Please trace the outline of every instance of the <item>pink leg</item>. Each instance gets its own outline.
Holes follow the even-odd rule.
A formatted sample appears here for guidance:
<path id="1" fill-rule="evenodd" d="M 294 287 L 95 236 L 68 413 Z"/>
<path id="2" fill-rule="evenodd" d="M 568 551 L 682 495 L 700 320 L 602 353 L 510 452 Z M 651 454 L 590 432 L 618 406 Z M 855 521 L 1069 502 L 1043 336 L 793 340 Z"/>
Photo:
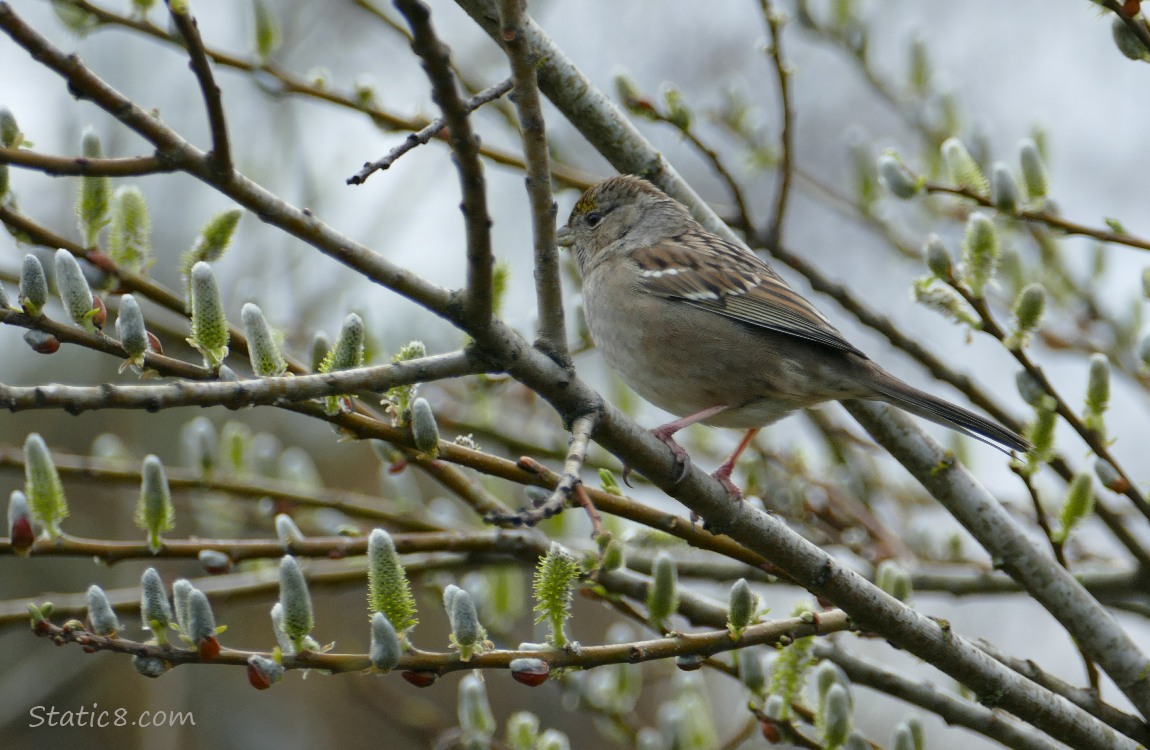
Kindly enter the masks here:
<path id="1" fill-rule="evenodd" d="M 712 475 L 718 481 L 725 487 L 734 499 L 738 500 L 742 499 L 742 492 L 730 479 L 736 461 L 745 450 L 758 432 L 759 428 L 749 429 L 734 451 Z"/>
<path id="2" fill-rule="evenodd" d="M 728 406 L 715 406 L 655 428 L 650 431 L 652 435 L 667 445 L 682 468 L 676 482 L 682 481 L 689 469 L 691 464 L 689 456 L 686 452 L 673 438 L 674 434 L 688 426 L 700 422 L 725 410 Z"/>

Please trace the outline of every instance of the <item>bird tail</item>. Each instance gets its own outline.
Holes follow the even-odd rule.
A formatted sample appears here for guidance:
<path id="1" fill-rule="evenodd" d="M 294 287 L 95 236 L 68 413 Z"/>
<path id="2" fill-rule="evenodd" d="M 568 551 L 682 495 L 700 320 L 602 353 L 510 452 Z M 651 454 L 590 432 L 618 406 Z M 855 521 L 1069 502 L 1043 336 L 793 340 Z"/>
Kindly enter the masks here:
<path id="1" fill-rule="evenodd" d="M 881 398 L 898 407 L 915 415 L 957 431 L 982 442 L 987 443 L 1004 450 L 1009 449 L 1025 452 L 1032 448 L 1031 443 L 1015 432 L 968 410 L 925 392 L 916 389 L 882 372 L 885 377 L 876 378 L 872 385 Z"/>

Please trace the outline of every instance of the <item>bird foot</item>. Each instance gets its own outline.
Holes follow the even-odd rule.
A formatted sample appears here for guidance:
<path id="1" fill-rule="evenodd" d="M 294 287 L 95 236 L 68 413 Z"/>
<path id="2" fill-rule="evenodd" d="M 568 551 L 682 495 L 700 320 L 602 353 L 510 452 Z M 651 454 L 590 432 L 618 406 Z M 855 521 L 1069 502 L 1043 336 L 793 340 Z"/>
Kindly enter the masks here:
<path id="1" fill-rule="evenodd" d="M 734 461 L 729 460 L 721 465 L 711 476 L 721 484 L 726 489 L 733 500 L 740 501 L 744 498 L 742 492 L 731 480 L 731 476 L 734 466 Z"/>
<path id="2" fill-rule="evenodd" d="M 685 449 L 676 442 L 673 437 L 678 428 L 668 430 L 672 424 L 650 430 L 651 434 L 670 448 L 680 470 L 675 479 L 675 484 L 682 482 L 686 477 L 691 467 L 691 460 Z"/>

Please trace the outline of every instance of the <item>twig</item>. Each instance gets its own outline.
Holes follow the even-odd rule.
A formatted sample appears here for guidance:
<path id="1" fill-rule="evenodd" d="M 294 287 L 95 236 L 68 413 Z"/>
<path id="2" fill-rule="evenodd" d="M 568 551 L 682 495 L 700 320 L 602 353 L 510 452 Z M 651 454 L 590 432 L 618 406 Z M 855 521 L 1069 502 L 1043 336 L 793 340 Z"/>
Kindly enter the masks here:
<path id="1" fill-rule="evenodd" d="M 581 485 L 580 473 L 584 463 L 590 439 L 598 420 L 596 415 L 588 414 L 575 419 L 571 429 L 572 435 L 562 474 L 550 497 L 530 509 L 521 509 L 518 513 L 502 514 L 492 513 L 485 516 L 485 521 L 492 524 L 516 526 L 532 526 L 561 512 Z M 597 536 L 601 531 L 598 514 L 584 490 L 579 502 L 587 511 Z M 532 468 L 543 469 L 541 465 L 531 459 L 525 457 L 520 459 L 520 464 Z"/>
<path id="2" fill-rule="evenodd" d="M 171 0 L 166 1 L 173 23 L 183 39 L 190 58 L 190 66 L 198 81 L 208 117 L 212 143 L 212 148 L 208 156 L 211 165 L 219 179 L 226 179 L 233 170 L 227 126 L 220 90 L 214 79 L 197 22 L 187 11 L 187 3 L 180 3 L 178 7 L 173 7 Z"/>
<path id="3" fill-rule="evenodd" d="M 552 194 L 550 158 L 536 72 L 538 57 L 526 37 L 523 25 L 525 0 L 500 0 L 501 36 L 510 64 L 515 85 L 513 101 L 517 110 L 527 169 L 526 184 L 531 210 L 534 244 L 534 271 L 539 321 L 536 346 L 565 366 L 572 366 L 567 346 L 560 272 L 555 237 L 556 205 Z"/>
<path id="4" fill-rule="evenodd" d="M 282 406 L 295 402 L 365 390 L 381 390 L 397 386 L 476 374 L 486 369 L 462 352 L 391 364 L 314 375 L 259 378 L 238 381 L 180 382 L 151 385 L 121 385 L 105 384 L 97 387 L 50 385 L 23 387 L 0 384 L 0 407 L 13 411 L 36 409 L 64 409 L 71 413 L 103 409 L 145 409 L 150 411 L 191 406 L 224 406 L 235 408 L 259 404 Z M 11 311 L 0 311 L 0 323 L 14 317 L 27 317 Z"/>
<path id="5" fill-rule="evenodd" d="M 459 94 L 450 62 L 450 50 L 438 37 L 430 22 L 430 9 L 420 0 L 395 0 L 395 5 L 407 20 L 413 34 L 412 49 L 421 59 L 432 88 L 433 99 L 441 109 L 448 129 L 448 138 L 459 174 L 462 197 L 462 208 L 466 229 L 467 259 L 467 278 L 463 312 L 472 327 L 484 328 L 493 315 L 493 258 L 490 232 L 491 220 L 487 211 L 486 184 L 479 156 L 478 139 L 472 130 L 464 102 Z"/>
<path id="6" fill-rule="evenodd" d="M 1015 212 L 1005 213 L 1006 216 L 1028 222 L 1042 224 L 1069 235 L 1086 236 L 1103 242 L 1121 245 L 1142 250 L 1150 250 L 1150 241 L 1127 233 L 1101 229 L 1070 221 L 1050 212 L 1041 210 L 1022 209 Z M 970 200 L 983 207 L 996 209 L 990 198 L 965 187 L 957 187 L 928 181 L 924 183 L 923 188 L 928 193 L 953 195 Z"/>
<path id="7" fill-rule="evenodd" d="M 776 75 L 782 121 L 780 139 L 780 162 L 775 201 L 775 207 L 766 234 L 769 244 L 775 245 L 781 242 L 784 217 L 788 202 L 794 167 L 794 115 L 790 93 L 790 82 L 791 72 L 783 58 L 781 29 L 785 18 L 772 8 L 769 0 L 760 0 L 761 11 L 769 31 L 771 42 L 770 53 Z"/>
<path id="8" fill-rule="evenodd" d="M 363 184 L 374 172 L 387 170 L 401 157 L 418 146 L 425 145 L 435 138 L 440 136 L 446 125 L 446 120 L 440 116 L 418 131 L 410 134 L 403 142 L 377 161 L 365 163 L 361 170 L 347 179 L 346 183 L 350 185 Z M 483 105 L 504 96 L 512 87 L 511 79 L 507 79 L 478 93 L 465 102 L 464 108 L 469 114 Z"/>
<path id="9" fill-rule="evenodd" d="M 25 149 L 0 147 L 0 163 L 29 169 L 55 176 L 93 176 L 126 177 L 175 172 L 176 166 L 165 162 L 156 155 L 124 158 L 97 159 L 79 156 L 75 157 L 61 157 L 48 155 Z"/>

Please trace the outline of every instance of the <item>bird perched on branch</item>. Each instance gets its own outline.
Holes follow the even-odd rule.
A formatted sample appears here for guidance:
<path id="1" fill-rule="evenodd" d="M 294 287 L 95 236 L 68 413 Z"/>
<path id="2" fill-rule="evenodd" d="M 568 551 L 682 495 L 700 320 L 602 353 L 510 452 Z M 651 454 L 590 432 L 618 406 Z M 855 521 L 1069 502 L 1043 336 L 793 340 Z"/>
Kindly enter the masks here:
<path id="1" fill-rule="evenodd" d="M 610 366 L 643 398 L 680 418 L 651 431 L 670 447 L 686 471 L 689 459 L 672 435 L 693 423 L 748 430 L 737 449 L 712 475 L 736 497 L 742 495 L 730 478 L 736 460 L 758 430 L 794 411 L 832 400 L 860 399 L 881 401 L 1004 449 L 1027 450 L 1031 445 L 1016 433 L 970 411 L 915 388 L 890 375 L 844 338 L 811 303 L 788 286 L 770 266 L 753 254 L 705 230 L 680 203 L 639 177 L 624 175 L 605 180 L 584 192 L 557 236 L 558 244 L 573 250 L 583 281 L 584 309 L 590 333 Z"/>

